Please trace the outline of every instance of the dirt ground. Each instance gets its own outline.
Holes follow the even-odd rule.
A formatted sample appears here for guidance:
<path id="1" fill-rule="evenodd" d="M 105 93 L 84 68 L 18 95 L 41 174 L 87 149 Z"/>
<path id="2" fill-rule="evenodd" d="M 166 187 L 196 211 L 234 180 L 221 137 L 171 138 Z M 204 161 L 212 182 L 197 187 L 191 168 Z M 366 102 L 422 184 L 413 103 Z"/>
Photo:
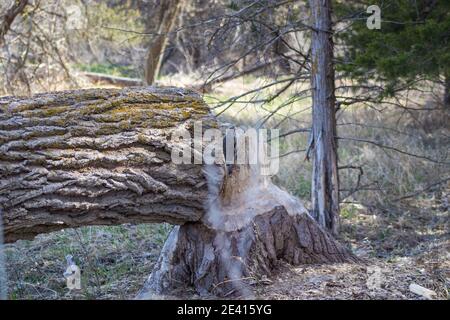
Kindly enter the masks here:
<path id="1" fill-rule="evenodd" d="M 422 198 L 405 201 L 396 208 L 392 208 L 388 211 L 374 208 L 368 209 L 361 206 L 351 206 L 357 210 L 343 210 L 348 213 L 343 218 L 343 240 L 350 244 L 353 250 L 365 262 L 360 265 L 345 264 L 293 267 L 286 264 L 270 285 L 258 288 L 259 297 L 270 299 L 425 299 L 409 291 L 410 284 L 414 283 L 435 291 L 437 299 L 449 299 L 450 271 L 449 211 L 448 207 L 449 195 L 448 191 L 431 193 Z"/>
<path id="2" fill-rule="evenodd" d="M 409 291 L 409 284 L 415 283 L 436 292 L 436 299 L 449 299 L 450 272 L 449 205 L 449 186 L 443 191 L 437 191 L 406 200 L 393 207 L 383 208 L 377 207 L 369 208 L 353 204 L 344 204 L 342 211 L 342 241 L 348 244 L 357 255 L 366 262 L 359 264 L 314 265 L 295 267 L 287 265 L 280 266 L 277 275 L 254 286 L 255 298 L 264 299 L 425 299 Z M 155 225 L 128 225 L 113 227 L 88 227 L 75 230 L 66 230 L 39 236 L 34 241 L 21 241 L 6 246 L 10 299 L 132 299 L 150 273 L 171 226 L 165 224 Z M 63 275 L 66 266 L 65 257 L 69 253 L 82 271 L 82 290 L 68 291 Z M 199 296 L 188 295 L 193 299 Z"/>

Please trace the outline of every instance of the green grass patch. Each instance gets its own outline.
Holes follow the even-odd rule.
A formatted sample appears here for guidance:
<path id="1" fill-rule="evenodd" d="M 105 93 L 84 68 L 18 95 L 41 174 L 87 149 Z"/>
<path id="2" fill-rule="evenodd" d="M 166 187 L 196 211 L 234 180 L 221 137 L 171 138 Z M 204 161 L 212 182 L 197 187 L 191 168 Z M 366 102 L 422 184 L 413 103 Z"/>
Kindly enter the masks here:
<path id="1" fill-rule="evenodd" d="M 122 65 L 107 63 L 95 63 L 91 64 L 77 64 L 73 66 L 78 70 L 88 72 L 100 73 L 115 76 L 131 78 L 139 78 L 140 74 L 139 73 L 134 66 Z"/>

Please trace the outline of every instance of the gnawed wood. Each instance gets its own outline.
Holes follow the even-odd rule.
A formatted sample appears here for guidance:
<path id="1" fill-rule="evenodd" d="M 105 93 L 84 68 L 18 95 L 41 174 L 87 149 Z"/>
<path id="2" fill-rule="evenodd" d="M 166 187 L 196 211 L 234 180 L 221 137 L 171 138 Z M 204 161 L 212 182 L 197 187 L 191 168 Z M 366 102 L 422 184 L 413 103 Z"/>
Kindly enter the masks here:
<path id="1" fill-rule="evenodd" d="M 89 225 L 109 225 L 126 223 L 165 222 L 176 224 L 199 220 L 204 213 L 204 204 L 207 194 L 206 180 L 199 165 L 174 165 L 171 160 L 171 134 L 178 128 L 191 129 L 195 120 L 203 120 L 203 127 L 215 126 L 215 120 L 211 117 L 208 107 L 196 93 L 176 88 L 149 88 L 111 89 L 96 89 L 39 94 L 29 98 L 0 97 L 0 208 L 3 212 L 4 235 L 6 242 L 32 238 L 37 234 L 65 228 Z"/>
<path id="2" fill-rule="evenodd" d="M 252 297 L 251 285 L 263 281 L 272 275 L 282 261 L 295 265 L 308 264 L 346 262 L 358 262 L 357 258 L 346 248 L 340 244 L 312 218 L 299 200 L 271 183 L 267 177 L 260 176 L 256 170 L 245 165 L 236 165 L 229 175 L 218 170 L 216 180 L 223 181 L 219 190 L 212 192 L 207 212 L 201 222 L 187 223 L 173 229 L 166 242 L 156 266 L 137 298 L 143 299 L 168 295 L 175 295 L 189 287 L 201 295 L 235 296 Z"/>
<path id="3" fill-rule="evenodd" d="M 139 296 L 140 299 L 150 298 L 154 295 L 172 295 L 191 287 L 199 294 L 204 295 L 212 294 L 222 296 L 235 295 L 247 297 L 251 297 L 251 286 L 272 275 L 282 260 L 294 265 L 320 263 L 353 262 L 358 261 L 348 250 L 338 243 L 307 214 L 289 215 L 284 206 L 278 206 L 267 212 L 257 215 L 242 228 L 232 231 L 217 230 L 199 222 L 185 224 L 174 228 L 168 238 L 155 268 Z"/>

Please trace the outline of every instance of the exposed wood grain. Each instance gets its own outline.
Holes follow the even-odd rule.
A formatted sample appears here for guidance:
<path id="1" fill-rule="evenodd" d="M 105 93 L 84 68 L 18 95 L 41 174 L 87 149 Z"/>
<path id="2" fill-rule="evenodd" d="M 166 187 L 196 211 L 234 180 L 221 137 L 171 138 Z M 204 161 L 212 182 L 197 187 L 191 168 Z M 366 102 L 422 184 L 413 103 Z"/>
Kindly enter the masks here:
<path id="1" fill-rule="evenodd" d="M 251 286 L 271 276 L 282 261 L 295 265 L 346 262 L 356 262 L 360 261 L 325 231 L 307 213 L 300 213 L 296 215 L 290 215 L 283 206 L 278 206 L 270 210 L 259 214 L 241 228 L 233 231 L 221 231 L 198 222 L 190 223 L 174 228 L 168 238 L 158 261 L 151 275 L 138 297 L 142 299 L 150 298 L 154 295 L 174 295 L 190 286 L 200 295 L 214 294 L 220 296 L 227 296 L 231 295 L 249 298 L 252 291 Z"/>

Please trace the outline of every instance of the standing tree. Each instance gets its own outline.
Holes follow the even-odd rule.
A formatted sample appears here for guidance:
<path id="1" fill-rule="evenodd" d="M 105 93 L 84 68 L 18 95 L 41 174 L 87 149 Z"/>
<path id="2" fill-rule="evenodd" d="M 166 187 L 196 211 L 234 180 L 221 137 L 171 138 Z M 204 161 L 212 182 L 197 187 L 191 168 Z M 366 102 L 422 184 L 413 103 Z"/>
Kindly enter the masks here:
<path id="1" fill-rule="evenodd" d="M 150 85 L 153 84 L 160 71 L 164 52 L 167 45 L 170 33 L 175 25 L 175 22 L 181 10 L 183 1 L 177 0 L 166 0 L 161 3 L 159 18 L 159 25 L 157 29 L 157 33 L 151 43 L 148 50 L 145 68 L 145 77 L 146 83 Z"/>
<path id="2" fill-rule="evenodd" d="M 316 220 L 333 234 L 337 235 L 339 227 L 339 194 L 337 160 L 336 126 L 335 111 L 335 94 L 333 52 L 333 38 L 331 15 L 332 11 L 331 0 L 310 0 L 312 23 L 311 56 L 311 82 L 313 107 L 312 111 L 313 117 L 311 136 L 311 145 L 313 152 L 312 208 L 312 214 Z"/>

